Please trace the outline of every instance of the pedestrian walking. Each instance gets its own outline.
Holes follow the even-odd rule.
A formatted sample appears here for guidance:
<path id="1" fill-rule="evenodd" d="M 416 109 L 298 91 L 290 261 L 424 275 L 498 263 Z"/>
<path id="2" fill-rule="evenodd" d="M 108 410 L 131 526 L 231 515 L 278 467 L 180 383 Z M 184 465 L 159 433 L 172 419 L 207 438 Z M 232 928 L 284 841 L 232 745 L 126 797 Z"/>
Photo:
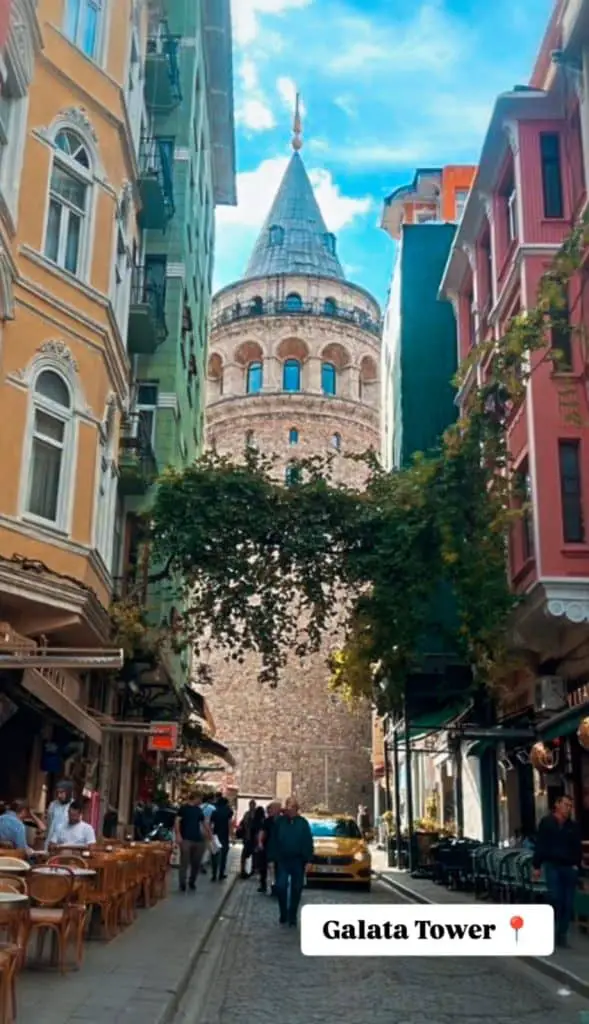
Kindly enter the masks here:
<path id="1" fill-rule="evenodd" d="M 313 854 L 313 839 L 309 822 L 299 812 L 298 800 L 291 797 L 286 800 L 284 815 L 278 819 L 274 829 L 273 842 L 273 851 L 276 859 L 277 877 L 277 893 L 279 904 L 279 920 L 281 924 L 288 924 L 292 927 L 296 926 L 298 909 L 304 885 L 306 865 L 311 861 Z"/>
<path id="2" fill-rule="evenodd" d="M 558 946 L 564 947 L 568 945 L 568 932 L 574 911 L 574 902 L 578 879 L 578 872 L 582 859 L 582 837 L 579 825 L 571 819 L 573 804 L 570 797 L 563 795 L 556 800 L 551 813 L 543 818 L 539 824 L 533 860 L 534 875 L 537 880 L 543 869 L 552 904 L 555 912 L 555 941 Z"/>
<path id="3" fill-rule="evenodd" d="M 202 803 L 202 808 L 205 820 L 210 826 L 210 819 L 215 809 L 214 796 L 212 793 L 207 793 L 203 796 Z M 201 873 L 206 874 L 209 864 L 212 863 L 212 852 L 210 847 L 206 847 L 201 866 Z"/>
<path id="4" fill-rule="evenodd" d="M 248 806 L 248 811 L 246 811 L 238 828 L 238 838 L 242 839 L 243 843 L 240 862 L 240 875 L 242 879 L 250 878 L 253 871 L 247 872 L 246 867 L 248 859 L 253 857 L 254 852 L 253 835 L 254 816 L 257 805 L 255 800 L 251 799 Z"/>
<path id="5" fill-rule="evenodd" d="M 200 793 L 192 792 L 186 802 L 179 809 L 175 824 L 176 837 L 180 850 L 179 883 L 180 891 L 185 892 L 187 876 L 189 889 L 194 891 L 202 859 L 206 846 L 211 834 L 202 810 Z"/>
<path id="6" fill-rule="evenodd" d="M 254 814 L 252 824 L 252 835 L 253 859 L 252 870 L 259 875 L 263 861 L 263 830 L 266 818 L 266 814 L 263 806 L 257 806 Z M 260 884 L 259 891 L 262 891 Z"/>
<path id="7" fill-rule="evenodd" d="M 227 878 L 226 870 L 230 841 L 231 825 L 233 817 L 233 811 L 226 797 L 222 794 L 218 794 L 216 799 L 215 806 L 210 822 L 212 832 L 220 844 L 220 849 L 214 852 L 211 857 L 212 871 L 211 881 L 221 881 Z"/>
<path id="8" fill-rule="evenodd" d="M 259 853 L 260 891 L 266 893 L 267 889 L 269 871 L 271 874 L 271 895 L 276 897 L 276 871 L 274 842 L 273 844 L 274 829 L 281 811 L 281 805 L 279 801 L 272 801 L 267 808 L 266 816 L 262 830 L 261 845 Z"/>

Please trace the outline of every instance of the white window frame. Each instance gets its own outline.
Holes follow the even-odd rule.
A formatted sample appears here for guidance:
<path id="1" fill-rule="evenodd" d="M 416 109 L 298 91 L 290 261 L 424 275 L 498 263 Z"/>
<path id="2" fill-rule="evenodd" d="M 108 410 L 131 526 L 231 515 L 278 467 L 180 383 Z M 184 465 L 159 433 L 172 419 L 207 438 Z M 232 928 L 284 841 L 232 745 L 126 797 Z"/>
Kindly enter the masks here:
<path id="1" fill-rule="evenodd" d="M 132 255 L 129 247 L 128 228 L 132 198 L 123 196 L 119 203 L 114 232 L 111 289 L 111 303 L 114 315 L 124 343 L 127 337 L 132 271 Z M 122 249 L 119 247 L 122 241 Z"/>
<path id="2" fill-rule="evenodd" d="M 45 259 L 65 273 L 81 280 L 87 280 L 90 249 L 89 240 L 90 240 L 94 198 L 93 189 L 93 155 L 84 138 L 75 128 L 65 124 L 59 126 L 55 134 L 55 140 L 61 131 L 67 131 L 76 136 L 88 155 L 89 165 L 88 170 L 64 152 L 54 143 L 54 154 L 51 164 L 47 190 L 47 200 L 42 253 Z M 58 194 L 52 192 L 51 184 L 53 172 L 56 165 L 79 180 L 85 187 L 85 208 L 83 212 Z M 65 253 L 67 244 L 67 226 L 71 212 L 78 214 L 82 212 L 78 258 L 78 265 L 75 272 L 68 270 L 64 264 Z M 63 211 L 60 221 L 58 255 L 55 261 L 46 255 L 51 204 L 52 198 L 60 203 Z"/>
<path id="3" fill-rule="evenodd" d="M 125 99 L 133 143 L 136 155 L 138 155 L 142 133 L 142 118 L 144 111 L 143 68 L 143 61 L 140 36 L 137 26 L 134 24 L 132 28 L 126 76 Z"/>
<path id="4" fill-rule="evenodd" d="M 76 428 L 75 407 L 75 395 L 70 382 L 58 366 L 43 364 L 38 369 L 31 383 L 30 392 L 28 426 L 25 441 L 23 472 L 25 487 L 22 515 L 24 519 L 67 534 L 70 532 L 70 524 L 72 509 L 72 483 L 75 471 Z M 36 436 L 35 427 L 35 411 L 41 411 L 64 423 L 64 434 L 61 446 L 62 453 L 58 489 L 56 520 L 45 518 L 29 510 L 33 477 L 34 441 Z M 49 371 L 59 376 L 67 388 L 70 399 L 70 404 L 68 409 L 36 393 L 37 383 L 42 374 Z M 43 437 L 44 442 L 51 443 L 50 439 Z"/>
<path id="5" fill-rule="evenodd" d="M 98 452 L 96 498 L 94 518 L 94 530 L 93 545 L 101 558 L 107 570 L 111 575 L 114 552 L 114 534 L 118 480 L 114 451 L 114 428 L 112 406 L 98 432 Z"/>
<path id="6" fill-rule="evenodd" d="M 518 201 L 517 188 L 515 185 L 507 198 L 508 225 L 509 233 L 509 245 L 518 240 Z"/>
<path id="7" fill-rule="evenodd" d="M 108 0 L 64 0 L 63 17 L 63 32 L 67 39 L 90 60 L 100 65 L 103 63 L 106 37 L 106 11 Z M 97 10 L 97 27 L 94 53 L 88 53 L 82 46 L 86 24 L 87 12 L 91 7 Z M 76 6 L 77 10 L 77 30 L 74 37 L 68 32 L 67 27 L 69 9 Z"/>

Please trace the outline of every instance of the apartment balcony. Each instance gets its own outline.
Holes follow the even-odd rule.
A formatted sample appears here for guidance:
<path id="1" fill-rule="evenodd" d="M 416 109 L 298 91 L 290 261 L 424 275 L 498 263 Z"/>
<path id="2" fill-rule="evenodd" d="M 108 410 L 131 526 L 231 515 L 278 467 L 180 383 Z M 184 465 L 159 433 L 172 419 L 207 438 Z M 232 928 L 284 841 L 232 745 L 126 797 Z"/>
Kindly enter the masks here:
<path id="1" fill-rule="evenodd" d="M 139 223 L 143 229 L 164 231 L 175 212 L 174 199 L 173 170 L 174 152 L 174 139 L 170 137 L 154 136 L 146 136 L 141 139 L 139 154 L 139 170 L 138 185 L 142 206 L 139 216 Z"/>
<path id="2" fill-rule="evenodd" d="M 145 495 L 156 479 L 158 471 L 148 424 L 140 412 L 135 412 L 128 415 L 124 422 L 120 438 L 119 455 L 119 489 L 121 494 L 126 497 L 141 497 Z"/>
<path id="3" fill-rule="evenodd" d="M 168 112 L 175 108 L 182 100 L 179 57 L 180 36 L 171 35 L 166 21 L 161 21 L 156 32 L 149 35 L 145 60 L 145 79 L 144 94 L 147 107 L 158 112 Z"/>
<path id="4" fill-rule="evenodd" d="M 294 316 L 316 316 L 331 320 L 352 324 L 380 338 L 382 327 L 381 322 L 373 319 L 369 314 L 358 308 L 318 302 L 294 304 L 288 301 L 273 300 L 263 301 L 254 300 L 251 302 L 242 304 L 238 302 L 217 311 L 212 317 L 212 329 L 237 321 L 246 320 L 269 316 L 273 317 Z"/>
<path id="5" fill-rule="evenodd" d="M 165 288 L 149 277 L 149 265 L 133 267 L 127 338 L 127 347 L 130 355 L 152 355 L 168 335 L 165 314 Z"/>

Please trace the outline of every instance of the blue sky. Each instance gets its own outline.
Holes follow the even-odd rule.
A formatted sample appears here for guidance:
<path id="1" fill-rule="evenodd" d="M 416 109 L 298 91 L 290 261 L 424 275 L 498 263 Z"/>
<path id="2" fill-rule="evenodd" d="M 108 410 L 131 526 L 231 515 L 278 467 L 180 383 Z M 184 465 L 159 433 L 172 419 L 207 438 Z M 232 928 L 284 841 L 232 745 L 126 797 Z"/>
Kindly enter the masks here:
<path id="1" fill-rule="evenodd" d="M 232 0 L 239 206 L 235 209 L 221 208 L 217 214 L 216 289 L 240 277 L 290 154 L 290 133 L 295 90 L 300 89 L 304 106 L 304 158 L 329 229 L 337 233 L 339 255 L 349 278 L 369 289 L 381 303 L 386 297 L 394 255 L 393 243 L 378 227 L 383 197 L 399 185 L 410 181 L 417 166 L 476 162 L 495 97 L 517 84 L 526 83 L 555 0 L 362 0 Z"/>

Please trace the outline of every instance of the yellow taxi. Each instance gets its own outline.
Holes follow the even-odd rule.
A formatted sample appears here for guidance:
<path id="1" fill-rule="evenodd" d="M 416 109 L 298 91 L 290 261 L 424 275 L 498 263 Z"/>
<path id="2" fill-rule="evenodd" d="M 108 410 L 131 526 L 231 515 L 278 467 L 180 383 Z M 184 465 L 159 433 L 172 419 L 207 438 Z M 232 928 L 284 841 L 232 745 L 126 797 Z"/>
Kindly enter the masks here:
<path id="1" fill-rule="evenodd" d="M 371 891 L 371 852 L 352 816 L 342 815 L 314 814 L 306 816 L 312 831 L 314 843 L 314 856 L 307 868 L 307 883 L 318 882 L 324 883 L 331 882 L 350 884 L 365 891 Z"/>

